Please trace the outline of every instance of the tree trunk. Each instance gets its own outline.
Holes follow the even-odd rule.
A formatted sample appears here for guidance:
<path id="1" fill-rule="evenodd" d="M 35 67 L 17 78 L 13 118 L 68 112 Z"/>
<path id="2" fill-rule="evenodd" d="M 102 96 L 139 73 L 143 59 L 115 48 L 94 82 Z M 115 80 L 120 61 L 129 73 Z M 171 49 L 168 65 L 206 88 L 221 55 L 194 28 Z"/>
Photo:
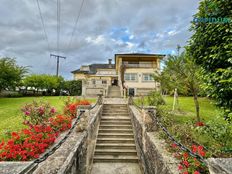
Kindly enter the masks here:
<path id="1" fill-rule="evenodd" d="M 194 90 L 193 89 L 193 94 L 195 106 L 196 112 L 197 122 L 200 122 L 200 116 L 199 112 L 200 108 L 199 105 L 197 92 Z"/>

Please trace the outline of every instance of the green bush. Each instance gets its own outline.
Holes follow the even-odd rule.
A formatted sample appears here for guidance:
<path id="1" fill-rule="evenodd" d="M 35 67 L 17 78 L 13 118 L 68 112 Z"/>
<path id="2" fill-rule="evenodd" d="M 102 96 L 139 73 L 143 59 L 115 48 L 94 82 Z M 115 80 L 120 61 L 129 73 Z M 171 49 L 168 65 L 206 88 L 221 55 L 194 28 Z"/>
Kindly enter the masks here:
<path id="1" fill-rule="evenodd" d="M 224 120 L 223 120 L 222 116 L 218 116 L 213 119 L 205 123 L 205 126 L 199 127 L 194 128 L 201 133 L 204 134 L 205 134 L 208 136 L 210 136 L 219 143 L 221 144 L 222 148 L 222 149 L 227 150 L 232 150 L 232 124 Z"/>
<path id="2" fill-rule="evenodd" d="M 165 104 L 165 102 L 161 94 L 159 93 L 161 92 L 153 91 L 149 93 L 148 98 L 148 103 L 150 106 L 154 106 L 163 105 Z"/>

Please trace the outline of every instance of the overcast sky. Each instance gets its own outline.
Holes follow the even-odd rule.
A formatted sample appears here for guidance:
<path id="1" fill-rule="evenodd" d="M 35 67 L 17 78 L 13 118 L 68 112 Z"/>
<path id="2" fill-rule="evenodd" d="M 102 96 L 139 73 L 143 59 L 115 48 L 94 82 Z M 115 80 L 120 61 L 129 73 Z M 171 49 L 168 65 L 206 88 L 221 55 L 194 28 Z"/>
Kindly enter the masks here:
<path id="1" fill-rule="evenodd" d="M 109 58 L 114 58 L 114 53 L 152 53 L 175 54 L 177 44 L 184 46 L 191 35 L 189 31 L 190 23 L 193 19 L 193 16 L 197 11 L 199 0 L 85 0 L 83 6 L 71 44 L 69 44 L 73 30 L 75 21 L 78 15 L 82 0 L 61 0 L 60 25 L 60 55 L 68 57 L 66 60 L 60 60 L 60 74 L 67 79 L 74 78 L 70 72 L 79 68 L 81 64 L 102 63 L 106 63 Z M 56 0 L 39 0 L 40 5 L 44 21 L 49 43 L 49 48 L 44 34 L 36 0 L 0 0 L 0 57 L 15 57 L 19 65 L 30 66 L 30 73 L 40 73 L 55 74 L 56 70 L 56 58 L 50 58 L 50 53 L 57 54 L 57 4 Z"/>

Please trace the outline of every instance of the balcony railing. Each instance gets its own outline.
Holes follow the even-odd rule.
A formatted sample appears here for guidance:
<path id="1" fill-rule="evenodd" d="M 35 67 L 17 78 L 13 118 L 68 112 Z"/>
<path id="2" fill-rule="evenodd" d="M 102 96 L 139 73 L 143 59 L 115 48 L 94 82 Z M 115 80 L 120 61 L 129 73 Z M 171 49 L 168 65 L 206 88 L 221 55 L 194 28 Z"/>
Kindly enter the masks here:
<path id="1" fill-rule="evenodd" d="M 131 63 L 123 63 L 124 66 L 128 68 L 155 68 L 155 66 L 153 64 L 149 63 L 142 63 L 138 64 L 134 63 L 135 64 Z"/>

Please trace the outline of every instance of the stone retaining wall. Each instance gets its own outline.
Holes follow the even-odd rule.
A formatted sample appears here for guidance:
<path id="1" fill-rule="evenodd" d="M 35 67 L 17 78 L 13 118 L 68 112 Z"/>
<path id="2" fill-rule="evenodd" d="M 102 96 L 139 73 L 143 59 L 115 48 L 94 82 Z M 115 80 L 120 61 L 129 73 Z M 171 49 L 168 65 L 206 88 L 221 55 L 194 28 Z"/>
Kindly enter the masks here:
<path id="1" fill-rule="evenodd" d="M 75 128 L 73 131 L 63 144 L 62 144 L 60 148 L 55 151 L 52 155 L 38 165 L 34 165 L 29 169 L 24 169 L 32 162 L 0 162 L 0 173 L 15 174 L 78 174 L 84 174 L 88 169 L 87 165 L 91 164 L 92 159 L 92 155 L 90 154 L 94 152 L 95 143 L 94 142 L 96 138 L 96 134 L 102 110 L 102 105 L 96 106 L 93 110 L 85 112 L 85 114 L 89 115 L 89 125 L 87 131 L 77 132 Z M 61 136 L 65 136 L 65 134 L 61 135 L 57 141 L 63 137 Z"/>
<path id="2" fill-rule="evenodd" d="M 177 174 L 179 173 L 177 169 L 178 163 L 179 163 L 166 149 L 164 140 L 159 139 L 158 133 L 154 131 L 152 131 L 153 129 L 152 128 L 148 126 L 150 121 L 149 118 L 144 111 L 140 111 L 134 106 L 129 106 L 129 112 L 132 119 L 132 125 L 133 123 L 136 145 L 138 155 L 140 159 L 141 165 L 145 174 Z M 153 132 L 148 132 L 151 131 Z"/>
<path id="3" fill-rule="evenodd" d="M 134 131 L 137 149 L 138 154 L 145 174 L 178 174 L 179 172 L 177 168 L 179 162 L 173 157 L 171 153 L 167 152 L 165 145 L 165 141 L 160 139 L 157 131 L 158 127 L 150 117 L 145 110 L 140 111 L 133 105 L 129 106 L 129 110 L 132 120 Z M 206 160 L 209 170 L 210 174 L 232 174 L 232 158 L 210 158 Z"/>

